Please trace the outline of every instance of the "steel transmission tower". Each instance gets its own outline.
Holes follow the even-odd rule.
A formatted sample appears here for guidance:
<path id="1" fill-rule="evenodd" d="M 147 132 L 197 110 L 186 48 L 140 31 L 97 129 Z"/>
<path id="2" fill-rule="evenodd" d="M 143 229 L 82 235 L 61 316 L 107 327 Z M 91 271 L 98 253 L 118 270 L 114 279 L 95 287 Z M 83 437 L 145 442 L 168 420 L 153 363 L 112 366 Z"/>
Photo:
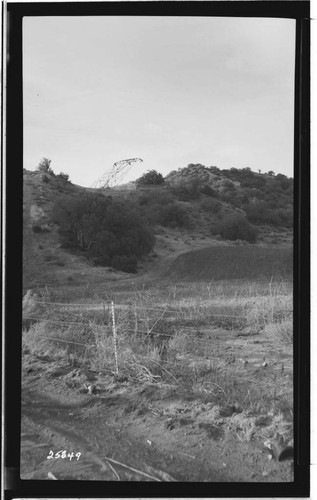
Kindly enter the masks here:
<path id="1" fill-rule="evenodd" d="M 144 161 L 140 158 L 133 158 L 129 159 L 123 160 L 114 163 L 112 168 L 104 174 L 101 178 L 94 182 L 94 184 L 90 187 L 100 189 L 110 188 L 116 186 L 125 176 L 134 164 L 139 163 Z"/>

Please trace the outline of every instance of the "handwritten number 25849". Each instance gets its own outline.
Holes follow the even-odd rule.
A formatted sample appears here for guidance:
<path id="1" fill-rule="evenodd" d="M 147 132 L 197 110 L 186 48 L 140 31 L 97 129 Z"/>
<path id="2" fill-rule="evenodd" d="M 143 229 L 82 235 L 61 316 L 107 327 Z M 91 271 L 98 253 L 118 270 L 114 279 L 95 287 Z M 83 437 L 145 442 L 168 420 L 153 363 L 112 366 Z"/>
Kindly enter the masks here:
<path id="1" fill-rule="evenodd" d="M 61 458 L 63 459 L 68 458 L 71 462 L 72 458 L 76 457 L 78 462 L 81 455 L 81 453 L 79 452 L 75 454 L 72 452 L 70 453 L 66 451 L 68 450 L 61 450 L 55 453 L 51 450 L 50 450 L 49 454 L 47 457 L 47 459 L 56 459 Z"/>

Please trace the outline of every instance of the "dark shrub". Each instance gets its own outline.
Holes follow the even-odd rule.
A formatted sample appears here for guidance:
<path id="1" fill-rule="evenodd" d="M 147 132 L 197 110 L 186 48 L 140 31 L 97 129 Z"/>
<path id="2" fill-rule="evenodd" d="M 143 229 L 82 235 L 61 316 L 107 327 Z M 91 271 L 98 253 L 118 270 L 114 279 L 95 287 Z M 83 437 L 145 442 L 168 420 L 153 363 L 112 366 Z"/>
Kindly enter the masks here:
<path id="1" fill-rule="evenodd" d="M 114 257 L 113 258 L 111 262 L 113 268 L 129 273 L 136 273 L 137 271 L 137 257 L 133 255 L 132 256 L 122 255 L 118 255 Z"/>
<path id="2" fill-rule="evenodd" d="M 258 201 L 258 202 L 247 204 L 243 207 L 246 213 L 247 217 L 249 221 L 255 224 L 264 224 L 271 225 L 277 227 L 284 227 L 291 228 L 293 225 L 293 211 L 290 207 L 272 209 L 273 202 L 264 202 Z"/>
<path id="3" fill-rule="evenodd" d="M 275 179 L 283 190 L 286 190 L 293 187 L 293 179 L 286 176 L 282 174 L 279 174 L 275 176 Z"/>
<path id="4" fill-rule="evenodd" d="M 107 253 L 103 253 L 102 255 L 97 255 L 97 256 L 92 258 L 92 261 L 95 266 L 111 266 L 111 259 Z"/>
<path id="5" fill-rule="evenodd" d="M 53 211 L 53 221 L 59 225 L 59 232 L 63 248 L 77 249 L 82 252 L 97 265 L 113 265 L 112 261 L 115 256 L 131 256 L 140 257 L 150 252 L 154 245 L 155 241 L 153 233 L 130 201 L 117 201 L 109 197 L 105 197 L 101 194 L 87 193 L 79 196 L 64 196 L 56 201 Z M 130 260 L 124 265 L 132 267 L 134 260 Z"/>
<path id="6" fill-rule="evenodd" d="M 204 194 L 208 196 L 216 198 L 218 196 L 218 192 L 210 186 L 208 185 L 203 185 L 200 190 L 202 194 Z"/>
<path id="7" fill-rule="evenodd" d="M 162 208 L 160 214 L 159 220 L 161 225 L 173 228 L 187 228 L 191 226 L 191 221 L 189 213 L 187 209 L 180 204 L 176 203 L 170 203 L 163 207 Z"/>
<path id="8" fill-rule="evenodd" d="M 205 211 L 208 212 L 215 214 L 218 214 L 221 210 L 222 207 L 220 202 L 212 198 L 207 198 L 209 199 L 205 199 L 200 202 L 200 208 Z"/>
<path id="9" fill-rule="evenodd" d="M 231 191 L 235 191 L 235 186 L 233 182 L 228 179 L 225 179 L 223 182 L 223 186 L 227 192 L 228 191 L 231 192 Z"/>
<path id="10" fill-rule="evenodd" d="M 164 190 L 159 189 L 155 190 L 146 191 L 141 194 L 138 198 L 138 204 L 141 206 L 149 206 L 157 204 L 162 205 L 164 205 L 168 203 L 173 201 L 173 196 L 169 193 Z"/>
<path id="11" fill-rule="evenodd" d="M 209 166 L 211 167 L 207 167 L 209 171 L 215 174 L 219 174 L 217 175 L 221 174 L 221 169 L 217 168 L 219 167 L 213 166 Z"/>
<path id="12" fill-rule="evenodd" d="M 165 179 L 164 178 L 161 174 L 154 170 L 151 170 L 146 173 L 136 180 L 136 184 L 138 188 L 140 186 L 153 185 L 160 185 L 165 183 Z"/>
<path id="13" fill-rule="evenodd" d="M 192 179 L 188 181 L 181 181 L 176 184 L 172 185 L 170 189 L 173 194 L 181 201 L 189 201 L 199 199 L 201 194 L 201 182 L 196 179 Z"/>
<path id="14" fill-rule="evenodd" d="M 223 239 L 233 240 L 244 240 L 250 243 L 255 243 L 257 238 L 257 230 L 244 216 L 240 215 L 233 215 L 225 217 L 216 227 L 215 230 L 215 234 L 220 234 Z"/>
<path id="15" fill-rule="evenodd" d="M 69 175 L 65 173 L 61 172 L 59 172 L 61 173 L 57 176 L 65 182 L 68 182 L 69 180 Z"/>

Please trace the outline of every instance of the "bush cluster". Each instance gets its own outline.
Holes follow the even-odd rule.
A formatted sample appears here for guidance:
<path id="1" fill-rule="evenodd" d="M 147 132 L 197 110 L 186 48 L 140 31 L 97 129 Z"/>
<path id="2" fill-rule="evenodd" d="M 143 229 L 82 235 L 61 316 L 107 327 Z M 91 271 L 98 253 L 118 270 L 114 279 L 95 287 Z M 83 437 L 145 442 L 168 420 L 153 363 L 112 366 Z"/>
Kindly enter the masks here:
<path id="1" fill-rule="evenodd" d="M 190 215 L 188 210 L 180 204 L 176 202 L 172 203 L 169 203 L 161 208 L 159 215 L 159 223 L 163 226 L 173 228 L 189 228 L 191 224 L 191 220 Z"/>
<path id="2" fill-rule="evenodd" d="M 139 205 L 144 211 L 144 215 L 149 225 L 159 225 L 172 228 L 189 228 L 191 224 L 191 219 L 189 210 L 176 200 L 172 193 L 168 190 L 164 189 L 157 189 L 146 192 L 142 192 L 137 199 Z"/>
<path id="3" fill-rule="evenodd" d="M 174 199 L 171 193 L 170 193 L 165 190 L 157 188 L 157 189 L 142 192 L 138 197 L 138 203 L 140 206 L 144 206 L 149 207 L 153 205 L 165 205 L 165 204 L 173 202 Z"/>
<path id="4" fill-rule="evenodd" d="M 59 233 L 61 238 L 62 246 L 66 248 L 79 250 L 96 265 L 105 265 L 129 272 L 136 272 L 138 258 L 150 252 L 154 245 L 154 236 L 152 231 L 142 218 L 132 203 L 114 200 L 110 197 L 106 197 L 101 194 L 87 193 L 83 195 L 69 196 L 61 196 L 56 202 L 53 209 L 53 221 L 59 225 Z"/>
<path id="5" fill-rule="evenodd" d="M 207 184 L 206 184 L 202 186 L 200 190 L 201 193 L 214 198 L 218 197 L 218 192 L 209 185 Z"/>
<path id="6" fill-rule="evenodd" d="M 246 241 L 250 243 L 255 243 L 257 239 L 257 231 L 255 227 L 242 215 L 233 215 L 225 217 L 221 222 L 219 222 L 215 229 L 215 233 L 220 234 L 223 239 L 231 240 L 233 241 L 238 240 L 242 240 Z"/>
<path id="7" fill-rule="evenodd" d="M 69 175 L 65 173 L 61 172 L 59 172 L 61 173 L 57 176 L 65 182 L 68 182 L 69 180 Z"/>
<path id="8" fill-rule="evenodd" d="M 136 180 L 136 183 L 137 187 L 152 185 L 161 185 L 165 183 L 165 180 L 163 176 L 155 170 L 151 170 L 141 176 L 140 178 Z"/>
<path id="9" fill-rule="evenodd" d="M 201 182 L 197 179 L 186 180 L 180 181 L 171 185 L 170 190 L 177 198 L 178 200 L 183 201 L 190 201 L 199 199 L 201 195 Z"/>
<path id="10" fill-rule="evenodd" d="M 200 208 L 205 211 L 211 213 L 216 214 L 220 214 L 222 207 L 221 202 L 213 198 L 206 198 L 200 201 Z"/>
<path id="11" fill-rule="evenodd" d="M 271 208 L 269 204 L 265 202 L 254 202 L 256 203 L 247 204 L 243 207 L 246 213 L 247 217 L 249 221 L 255 224 L 264 224 L 271 225 L 277 227 L 282 227 L 293 228 L 293 212 L 292 208 L 288 207 L 282 208 Z"/>

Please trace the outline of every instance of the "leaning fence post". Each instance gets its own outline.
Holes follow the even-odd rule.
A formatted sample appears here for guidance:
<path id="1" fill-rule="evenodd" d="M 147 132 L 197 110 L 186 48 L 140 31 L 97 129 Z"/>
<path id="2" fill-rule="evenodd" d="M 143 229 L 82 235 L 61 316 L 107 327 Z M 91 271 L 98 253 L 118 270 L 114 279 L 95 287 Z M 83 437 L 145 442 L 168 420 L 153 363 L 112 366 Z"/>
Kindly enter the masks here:
<path id="1" fill-rule="evenodd" d="M 118 362 L 117 343 L 117 337 L 115 319 L 115 312 L 114 303 L 112 300 L 111 305 L 112 318 L 113 332 L 113 337 L 114 349 L 115 357 L 116 371 L 117 376 L 118 374 Z"/>

